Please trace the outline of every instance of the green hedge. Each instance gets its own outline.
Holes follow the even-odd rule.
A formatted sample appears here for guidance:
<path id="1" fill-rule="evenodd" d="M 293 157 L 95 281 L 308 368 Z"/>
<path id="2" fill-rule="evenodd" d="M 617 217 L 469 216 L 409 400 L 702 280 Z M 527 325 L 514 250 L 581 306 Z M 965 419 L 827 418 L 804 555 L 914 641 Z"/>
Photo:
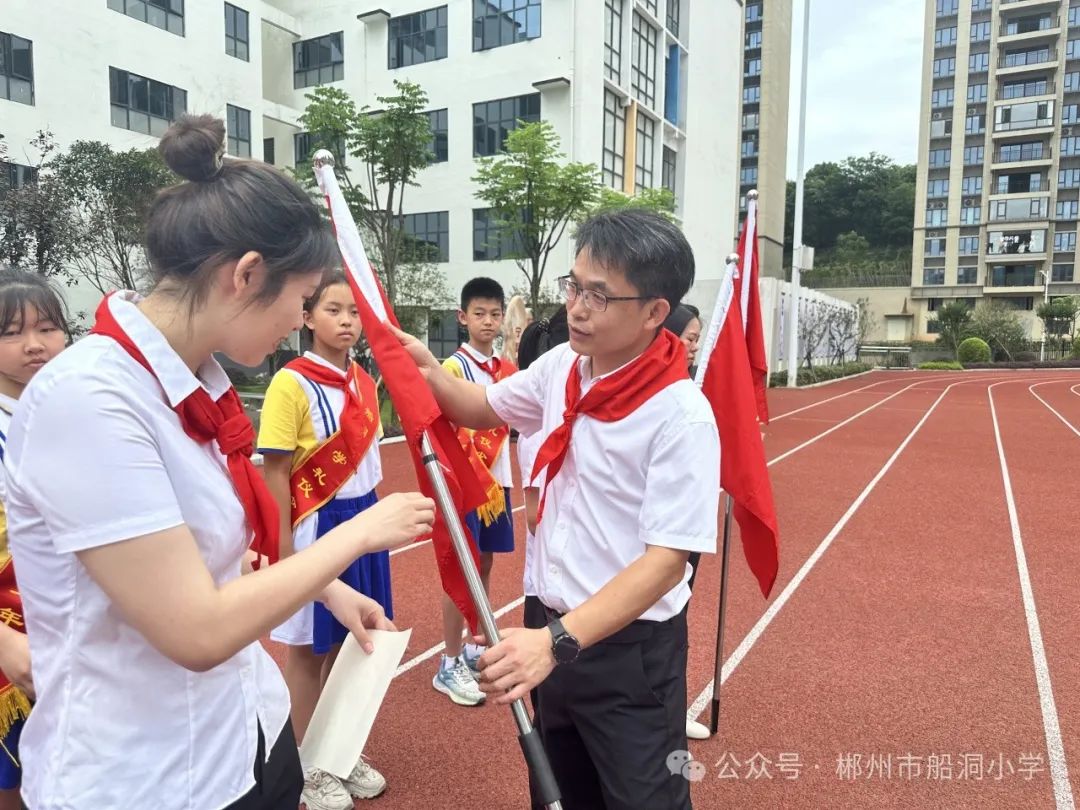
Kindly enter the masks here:
<path id="1" fill-rule="evenodd" d="M 955 371 L 962 371 L 965 367 L 956 361 L 929 361 L 918 365 L 918 370 L 932 370 Z"/>
<path id="2" fill-rule="evenodd" d="M 799 369 L 797 376 L 797 386 L 803 386 L 838 379 L 872 370 L 871 366 L 864 363 L 849 362 L 841 365 L 826 365 Z M 787 385 L 787 371 L 780 371 L 770 375 L 770 387 L 783 387 Z"/>
<path id="3" fill-rule="evenodd" d="M 989 362 L 991 359 L 991 353 L 989 345 L 982 339 L 975 337 L 969 337 L 959 344 L 957 356 L 958 361 L 963 364 Z"/>
<path id="4" fill-rule="evenodd" d="M 1080 335 L 1077 335 L 1072 345 L 1072 349 L 1071 356 L 1074 358 L 1080 358 Z"/>

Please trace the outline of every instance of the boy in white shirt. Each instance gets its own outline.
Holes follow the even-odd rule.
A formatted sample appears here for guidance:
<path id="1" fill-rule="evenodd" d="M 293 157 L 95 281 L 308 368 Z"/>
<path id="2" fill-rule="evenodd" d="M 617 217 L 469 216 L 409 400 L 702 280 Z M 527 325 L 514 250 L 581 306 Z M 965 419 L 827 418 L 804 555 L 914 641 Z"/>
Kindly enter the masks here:
<path id="1" fill-rule="evenodd" d="M 481 658 L 481 688 L 499 703 L 514 701 L 539 684 L 538 726 L 567 808 L 678 810 L 690 807 L 688 781 L 666 769 L 667 754 L 686 747 L 686 603 L 689 597 L 690 552 L 715 552 L 719 495 L 719 440 L 711 408 L 688 376 L 685 349 L 676 337 L 660 327 L 691 286 L 694 274 L 693 252 L 678 228 L 656 215 L 636 209 L 598 214 L 578 229 L 576 262 L 570 275 L 559 281 L 567 306 L 570 343 L 550 350 L 526 370 L 487 388 L 447 375 L 421 343 L 401 333 L 400 338 L 422 370 L 445 413 L 457 423 L 477 427 L 508 423 L 526 435 L 539 432 L 546 436 L 532 471 L 544 476 L 537 528 L 533 584 L 550 622 L 545 629 L 510 629 Z"/>

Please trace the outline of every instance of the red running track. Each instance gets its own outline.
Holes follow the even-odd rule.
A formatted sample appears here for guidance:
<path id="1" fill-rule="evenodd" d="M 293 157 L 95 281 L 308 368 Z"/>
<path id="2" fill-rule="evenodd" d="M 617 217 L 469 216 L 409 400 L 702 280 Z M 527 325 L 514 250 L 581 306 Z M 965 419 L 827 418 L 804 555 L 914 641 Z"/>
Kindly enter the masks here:
<path id="1" fill-rule="evenodd" d="M 764 434 L 781 527 L 781 571 L 769 602 L 764 601 L 741 558 L 736 529 L 729 583 L 720 733 L 710 740 L 690 743 L 690 751 L 705 767 L 704 778 L 691 786 L 695 807 L 806 808 L 1072 808 L 1080 788 L 1080 652 L 1076 644 L 1077 580 L 1080 558 L 1073 516 L 1080 512 L 1080 495 L 1072 476 L 1080 451 L 1080 375 L 1067 372 L 937 373 L 879 372 L 813 389 L 769 391 L 773 422 Z M 393 556 L 396 623 L 414 630 L 405 661 L 414 665 L 394 679 L 366 751 L 388 780 L 389 791 L 374 804 L 387 810 L 439 806 L 527 807 L 527 779 L 508 709 L 455 707 L 429 685 L 441 640 L 438 581 L 429 545 Z M 711 694 L 720 564 L 717 556 L 704 559 L 690 612 L 689 701 L 701 708 Z M 492 599 L 503 628 L 520 624 L 523 519 L 517 514 L 518 552 L 496 561 Z M 416 485 L 401 444 L 383 447 L 386 492 Z"/>

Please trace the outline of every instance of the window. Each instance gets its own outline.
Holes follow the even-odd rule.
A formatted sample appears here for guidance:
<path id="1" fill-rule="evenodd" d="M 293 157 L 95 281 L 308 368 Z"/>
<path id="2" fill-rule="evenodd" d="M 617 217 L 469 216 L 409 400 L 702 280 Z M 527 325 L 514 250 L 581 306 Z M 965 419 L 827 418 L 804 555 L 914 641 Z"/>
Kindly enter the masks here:
<path id="1" fill-rule="evenodd" d="M 969 72 L 976 73 L 989 71 L 989 52 L 977 52 L 969 54 Z"/>
<path id="2" fill-rule="evenodd" d="M 164 134 L 173 120 L 186 110 L 186 91 L 125 71 L 110 66 L 111 121 L 114 126 L 159 137 Z"/>
<path id="3" fill-rule="evenodd" d="M 1053 25 L 1053 19 L 1048 15 L 1029 15 L 1007 21 L 1004 26 L 1003 35 L 1010 36 L 1019 34 L 1030 33 L 1050 29 Z"/>
<path id="4" fill-rule="evenodd" d="M 1066 125 L 1080 123 L 1080 105 L 1076 104 L 1067 104 L 1062 106 L 1062 113 L 1061 124 Z"/>
<path id="5" fill-rule="evenodd" d="M 935 108 L 952 107 L 954 100 L 954 87 L 932 90 L 931 106 Z"/>
<path id="6" fill-rule="evenodd" d="M 428 329 L 428 348 L 436 358 L 445 359 L 452 355 L 468 338 L 464 327 L 459 324 L 456 310 L 437 311 L 431 311 Z"/>
<path id="7" fill-rule="evenodd" d="M 741 157 L 746 158 L 756 157 L 758 154 L 758 140 L 756 134 L 744 134 L 741 149 Z"/>
<path id="8" fill-rule="evenodd" d="M 933 63 L 933 74 L 934 78 L 941 78 L 953 76 L 955 74 L 956 62 L 955 57 L 946 57 L 948 58 L 935 59 Z"/>
<path id="9" fill-rule="evenodd" d="M 754 57 L 745 60 L 744 69 L 744 77 L 760 76 L 762 68 L 762 57 Z"/>
<path id="10" fill-rule="evenodd" d="M 16 35 L 0 32 L 0 98 L 29 105 L 34 105 L 32 42 Z"/>
<path id="11" fill-rule="evenodd" d="M 449 262 L 449 250 L 448 246 L 449 234 L 449 212 L 436 212 L 409 214 L 403 217 L 403 228 L 408 239 L 405 252 L 411 260 L 423 262 Z"/>
<path id="12" fill-rule="evenodd" d="M 1080 6 L 1070 6 L 1068 10 L 1068 26 L 1071 28 L 1080 25 Z"/>
<path id="13" fill-rule="evenodd" d="M 953 130 L 952 122 L 952 118 L 938 118 L 930 122 L 930 138 L 941 138 L 950 136 Z"/>
<path id="14" fill-rule="evenodd" d="M 640 0 L 645 6 L 648 11 L 655 17 L 657 16 L 657 0 Z"/>
<path id="15" fill-rule="evenodd" d="M 541 34 L 541 0 L 473 0 L 473 51 L 486 50 L 539 38 Z"/>
<path id="16" fill-rule="evenodd" d="M 670 191 L 674 194 L 676 192 L 677 172 L 677 153 L 664 145 L 662 152 L 662 186 Z M 747 170 L 743 169 L 741 175 Z M 756 168 L 755 170 L 755 180 L 756 178 Z"/>
<path id="17" fill-rule="evenodd" d="M 935 31 L 935 47 L 945 47 L 955 45 L 957 40 L 957 27 L 954 26 L 946 28 L 940 28 Z"/>
<path id="18" fill-rule="evenodd" d="M 1064 92 L 1068 93 L 1080 91 L 1080 72 L 1073 71 L 1075 72 L 1066 73 L 1064 77 Z"/>
<path id="19" fill-rule="evenodd" d="M 1055 219 L 1067 221 L 1077 220 L 1080 213 L 1080 201 L 1074 200 L 1064 200 L 1056 202 Z"/>
<path id="20" fill-rule="evenodd" d="M 1068 231 L 1066 232 L 1058 232 L 1054 234 L 1054 251 L 1059 252 L 1075 252 L 1076 249 L 1077 237 L 1076 231 Z"/>
<path id="21" fill-rule="evenodd" d="M 928 182 L 927 197 L 947 197 L 949 190 L 949 179 L 933 179 Z"/>
<path id="22" fill-rule="evenodd" d="M 981 134 L 986 132 L 986 114 L 970 115 L 965 118 L 965 134 Z"/>
<path id="23" fill-rule="evenodd" d="M 763 19 L 761 3 L 756 3 L 752 4 L 747 4 L 745 12 L 745 22 L 755 22 Z"/>
<path id="24" fill-rule="evenodd" d="M 512 257 L 515 252 L 515 247 L 512 238 L 504 234 L 500 236 L 499 230 L 490 215 L 489 209 L 474 209 L 473 213 L 474 227 L 473 239 L 474 245 L 474 261 L 497 260 Z"/>
<path id="25" fill-rule="evenodd" d="M 228 153 L 233 156 L 251 158 L 251 136 L 250 111 L 233 105 L 227 105 L 227 127 Z"/>
<path id="26" fill-rule="evenodd" d="M 655 91 L 657 31 L 639 15 L 635 13 L 633 19 L 631 84 L 636 97 L 647 106 L 652 108 L 655 104 Z"/>
<path id="27" fill-rule="evenodd" d="M 957 272 L 957 284 L 962 285 L 977 284 L 978 274 L 978 268 L 974 266 L 968 266 L 966 267 L 958 267 Z"/>
<path id="28" fill-rule="evenodd" d="M 249 12 L 225 2 L 224 6 L 225 12 L 226 54 L 245 61 L 249 61 Z"/>
<path id="29" fill-rule="evenodd" d="M 477 103 L 473 105 L 474 128 L 474 156 L 490 156 L 499 153 L 502 149 L 508 134 L 517 127 L 519 120 L 525 123 L 532 123 L 540 120 L 540 93 L 532 94 Z"/>
<path id="30" fill-rule="evenodd" d="M 325 148 L 331 151 L 339 165 L 344 165 L 346 158 L 346 149 L 343 137 L 332 143 L 328 143 L 324 140 L 310 133 L 302 132 L 294 135 L 294 149 L 295 165 L 299 166 L 309 162 L 315 151 L 320 148 Z"/>
<path id="31" fill-rule="evenodd" d="M 1076 188 L 1080 187 L 1080 168 L 1059 169 L 1058 178 L 1058 189 L 1064 189 Z"/>
<path id="32" fill-rule="evenodd" d="M 343 71 L 343 32 L 338 32 L 293 44 L 294 66 L 294 88 L 299 89 L 342 80 L 344 76 Z"/>
<path id="33" fill-rule="evenodd" d="M 447 58 L 447 5 L 441 7 L 393 18 L 389 21 L 388 34 L 388 68 L 392 69 Z"/>
<path id="34" fill-rule="evenodd" d="M 926 209 L 925 223 L 927 227 L 942 227 L 946 225 L 948 216 L 947 208 L 941 203 L 941 207 L 935 207 Z"/>
<path id="35" fill-rule="evenodd" d="M 1031 142 L 1027 143 L 1022 143 L 1010 144 L 1002 146 L 999 152 L 999 162 L 1013 162 L 1042 159 L 1044 154 L 1048 155 L 1048 150 L 1044 150 L 1044 145 L 1040 142 Z"/>
<path id="36" fill-rule="evenodd" d="M 1068 60 L 1080 58 L 1080 40 L 1072 39 L 1067 41 L 1066 50 L 1066 59 Z"/>
<path id="37" fill-rule="evenodd" d="M 759 103 L 761 99 L 761 88 L 758 84 L 753 86 L 744 86 L 743 91 L 743 104 L 750 104 Z"/>
<path id="38" fill-rule="evenodd" d="M 109 8 L 180 36 L 184 36 L 184 0 L 106 0 Z"/>
<path id="39" fill-rule="evenodd" d="M 637 137 L 635 187 L 636 191 L 654 187 L 653 176 L 653 171 L 655 147 L 655 137 L 656 121 L 638 111 L 636 132 Z"/>
<path id="40" fill-rule="evenodd" d="M 1072 282 L 1074 277 L 1074 268 L 1072 264 L 1054 264 L 1052 267 L 1051 282 Z"/>
<path id="41" fill-rule="evenodd" d="M 973 146 L 964 148 L 964 165 L 979 165 L 983 163 L 984 159 L 984 146 Z"/>
<path id="42" fill-rule="evenodd" d="M 971 7 L 973 11 L 991 10 L 991 6 L 992 0 L 972 0 Z"/>
<path id="43" fill-rule="evenodd" d="M 264 138 L 263 143 L 263 161 L 272 165 L 276 163 L 275 148 L 275 138 Z"/>
<path id="44" fill-rule="evenodd" d="M 943 238 L 930 238 L 925 240 L 925 255 L 928 257 L 944 257 L 946 250 L 946 240 Z"/>
<path id="45" fill-rule="evenodd" d="M 605 0 L 605 34 L 604 55 L 605 77 L 618 84 L 621 80 L 622 12 L 624 0 Z"/>
<path id="46" fill-rule="evenodd" d="M 666 27 L 677 39 L 680 32 L 681 0 L 667 0 Z"/>
<path id="47" fill-rule="evenodd" d="M 923 281 L 923 285 L 929 286 L 934 285 L 944 285 L 944 268 L 924 268 Z"/>
<path id="48" fill-rule="evenodd" d="M 752 31 L 746 33 L 745 48 L 747 50 L 756 50 L 762 48 L 763 36 L 763 32 L 759 31 Z"/>
<path id="49" fill-rule="evenodd" d="M 1035 192 L 1042 190 L 1043 184 L 1043 177 L 1038 173 L 1015 173 L 1000 175 L 997 179 L 996 194 L 1011 194 Z"/>
<path id="50" fill-rule="evenodd" d="M 1062 156 L 1073 156 L 1080 155 L 1080 137 L 1076 136 L 1070 136 L 1061 138 L 1060 147 Z"/>
<path id="51" fill-rule="evenodd" d="M 983 177 L 980 175 L 969 175 L 962 178 L 962 193 L 964 196 L 971 195 L 977 195 L 981 194 L 983 187 Z"/>
<path id="52" fill-rule="evenodd" d="M 624 180 L 625 120 L 625 111 L 619 98 L 609 90 L 604 91 L 603 147 L 602 154 L 602 178 L 605 185 L 619 190 L 623 190 Z"/>
<path id="53" fill-rule="evenodd" d="M 1001 65 L 1003 67 L 1013 67 L 1044 63 L 1050 61 L 1050 52 L 1048 47 L 1033 49 L 1007 51 Z"/>
<path id="54" fill-rule="evenodd" d="M 960 255 L 977 255 L 979 251 L 979 236 L 965 236 L 959 238 L 958 247 Z"/>
<path id="55" fill-rule="evenodd" d="M 758 166 L 747 166 L 740 169 L 740 186 L 753 186 L 757 184 L 758 180 Z"/>
<path id="56" fill-rule="evenodd" d="M 929 165 L 932 167 L 944 167 L 950 165 L 951 155 L 951 149 L 945 148 L 943 149 L 935 149 L 929 151 Z"/>
<path id="57" fill-rule="evenodd" d="M 968 103 L 982 103 L 987 101 L 988 93 L 988 85 L 986 83 L 969 85 L 968 88 L 967 99 Z"/>
<path id="58" fill-rule="evenodd" d="M 429 148 L 433 155 L 432 163 L 444 162 L 448 160 L 448 110 L 444 109 L 429 111 L 428 114 L 432 137 Z"/>
<path id="59" fill-rule="evenodd" d="M 30 166 L 7 162 L 0 162 L 0 189 L 18 189 L 37 182 L 38 170 Z"/>
<path id="60" fill-rule="evenodd" d="M 742 130 L 755 130 L 760 128 L 760 114 L 755 112 L 753 113 L 745 113 L 742 117 Z"/>
<path id="61" fill-rule="evenodd" d="M 1047 94 L 1047 81 L 1043 79 L 1033 81 L 1007 82 L 1002 86 L 1001 99 L 1008 99 L 1041 95 Z"/>
<path id="62" fill-rule="evenodd" d="M 959 0 L 937 0 L 936 5 L 936 16 L 940 17 L 945 16 L 952 16 L 957 15 L 958 12 Z"/>
<path id="63" fill-rule="evenodd" d="M 961 225 L 978 225 L 981 219 L 981 206 L 962 206 L 960 221 Z"/>
<path id="64" fill-rule="evenodd" d="M 996 107 L 995 112 L 995 131 L 1009 131 L 1049 126 L 1053 126 L 1053 102 L 1028 102 Z"/>

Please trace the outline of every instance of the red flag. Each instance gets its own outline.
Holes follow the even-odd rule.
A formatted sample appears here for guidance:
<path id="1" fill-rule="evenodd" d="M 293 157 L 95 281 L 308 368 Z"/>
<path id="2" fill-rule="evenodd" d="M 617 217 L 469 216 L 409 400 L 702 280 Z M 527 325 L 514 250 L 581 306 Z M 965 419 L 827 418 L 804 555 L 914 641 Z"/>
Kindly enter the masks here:
<path id="1" fill-rule="evenodd" d="M 355 298 L 364 332 L 402 425 L 421 491 L 429 497 L 435 497 L 421 457 L 421 437 L 426 432 L 437 455 L 460 517 L 486 502 L 487 498 L 458 441 L 456 430 L 442 413 L 416 365 L 386 324 L 399 325 L 373 269 L 367 259 L 360 236 L 337 182 L 332 165 L 316 167 L 316 178 L 325 196 L 349 283 Z M 444 515 L 439 512 L 432 538 L 443 588 L 474 630 L 477 625 L 476 612 L 450 538 Z M 474 563 L 480 565 L 475 544 L 469 543 Z"/>
<path id="2" fill-rule="evenodd" d="M 699 370 L 698 379 L 714 413 L 719 432 L 721 448 L 721 486 L 733 500 L 733 515 L 740 527 L 744 554 L 764 596 L 768 597 L 778 572 L 778 524 L 758 420 L 754 387 L 739 307 L 734 305 L 733 268 L 729 265 L 723 281 L 704 349 L 712 349 L 704 353 L 704 370 Z"/>
<path id="3" fill-rule="evenodd" d="M 746 341 L 754 388 L 758 418 L 762 424 L 768 424 L 769 420 L 766 392 L 768 385 L 768 365 L 764 342 L 759 287 L 759 246 L 757 228 L 758 203 L 756 199 L 749 199 L 747 214 L 740 236 L 738 251 L 740 269 L 735 281 L 735 292 L 742 314 L 742 326 Z"/>

